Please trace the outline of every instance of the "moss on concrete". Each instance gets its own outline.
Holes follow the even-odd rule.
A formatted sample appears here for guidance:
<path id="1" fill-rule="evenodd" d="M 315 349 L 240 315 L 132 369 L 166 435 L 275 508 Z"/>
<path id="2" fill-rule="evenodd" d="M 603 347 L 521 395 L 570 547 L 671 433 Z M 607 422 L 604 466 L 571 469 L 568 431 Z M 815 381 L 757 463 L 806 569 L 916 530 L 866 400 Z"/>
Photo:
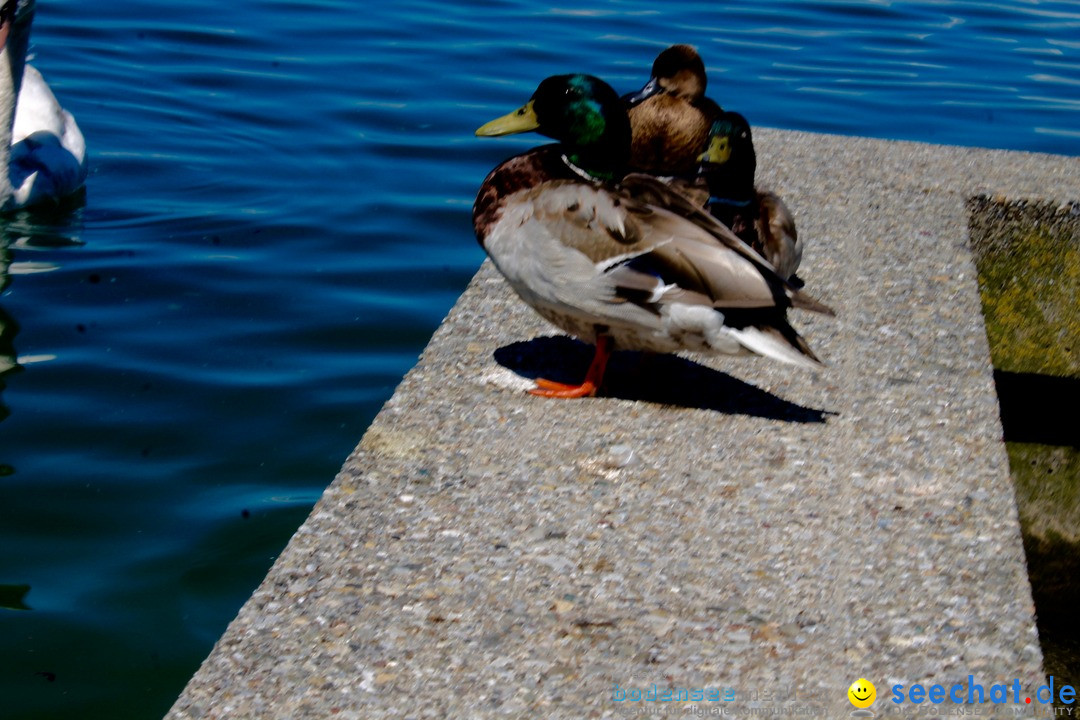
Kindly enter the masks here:
<path id="1" fill-rule="evenodd" d="M 1017 373 L 1033 373 L 1080 378 L 1080 203 L 1014 202 L 982 196 L 969 200 L 971 245 L 975 258 L 991 357 L 996 369 Z M 1012 472 L 1047 674 L 1075 684 L 1080 680 L 1080 636 L 1074 622 L 1075 607 L 1080 603 L 1080 450 L 1074 447 L 1012 442 L 1006 438 Z"/>
<path id="2" fill-rule="evenodd" d="M 1080 376 L 1080 204 L 1056 204 L 1041 202 L 1015 202 L 979 197 L 971 200 L 971 242 L 978 269 L 979 281 L 993 365 L 1000 370 L 1058 375 Z"/>

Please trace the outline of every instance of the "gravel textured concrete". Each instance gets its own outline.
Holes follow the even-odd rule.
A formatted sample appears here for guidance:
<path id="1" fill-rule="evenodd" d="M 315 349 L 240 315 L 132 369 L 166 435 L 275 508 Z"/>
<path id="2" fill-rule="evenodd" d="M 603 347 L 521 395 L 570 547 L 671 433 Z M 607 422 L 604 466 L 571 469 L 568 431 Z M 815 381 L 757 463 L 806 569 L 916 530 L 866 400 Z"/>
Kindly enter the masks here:
<path id="1" fill-rule="evenodd" d="M 1067 201 L 1080 197 L 1080 159 L 764 130 L 756 131 L 761 181 L 786 197 L 808 246 L 800 275 L 809 291 L 838 310 L 835 320 L 796 312 L 791 318 L 829 367 L 811 372 L 760 359 L 622 356 L 613 360 L 606 397 L 576 401 L 544 400 L 522 393 L 522 375 L 579 376 L 588 362 L 588 348 L 563 338 L 518 301 L 488 264 L 480 271 L 304 524 L 169 713 L 168 718 L 602 718 L 644 713 L 689 714 L 687 703 L 617 700 L 619 691 L 717 688 L 720 700 L 692 703 L 699 714 L 849 716 L 847 687 L 862 676 L 877 684 L 877 715 L 936 709 L 889 702 L 893 685 L 968 683 L 1021 685 L 1020 705 L 982 705 L 982 717 L 1009 717 L 1045 680 L 967 234 L 966 200 L 977 193 Z"/>

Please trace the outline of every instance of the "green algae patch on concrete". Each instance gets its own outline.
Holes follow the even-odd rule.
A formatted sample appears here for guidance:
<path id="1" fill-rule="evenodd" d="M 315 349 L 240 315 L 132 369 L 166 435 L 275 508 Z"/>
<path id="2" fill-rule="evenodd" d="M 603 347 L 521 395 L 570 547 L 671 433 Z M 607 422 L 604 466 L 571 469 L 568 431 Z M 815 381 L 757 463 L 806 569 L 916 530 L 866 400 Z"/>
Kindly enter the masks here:
<path id="1" fill-rule="evenodd" d="M 978 270 L 978 277 L 993 365 L 999 370 L 1065 376 L 1080 376 L 1080 203 L 1009 201 L 981 196 L 969 200 L 971 244 Z"/>
<path id="2" fill-rule="evenodd" d="M 1014 484 L 1046 672 L 1064 682 L 1080 682 L 1080 635 L 1074 624 L 1074 609 L 1080 601 L 1080 451 L 1075 445 L 1077 434 L 1053 421 L 1049 408 L 1068 404 L 1075 393 L 1076 378 L 1080 378 L 1080 203 L 1055 203 L 1043 201 L 1016 201 L 980 196 L 968 201 L 970 241 L 976 264 L 987 333 L 1001 404 L 1010 469 Z"/>

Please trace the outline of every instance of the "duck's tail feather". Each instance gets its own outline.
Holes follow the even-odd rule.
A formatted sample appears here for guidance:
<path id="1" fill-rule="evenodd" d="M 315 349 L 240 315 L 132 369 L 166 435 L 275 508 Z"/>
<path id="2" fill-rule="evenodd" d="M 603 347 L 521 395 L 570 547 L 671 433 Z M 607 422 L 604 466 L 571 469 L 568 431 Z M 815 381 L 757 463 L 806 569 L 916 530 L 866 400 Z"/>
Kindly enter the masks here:
<path id="1" fill-rule="evenodd" d="M 822 368 L 824 364 L 811 349 L 804 339 L 788 324 L 784 327 L 762 326 L 749 326 L 731 331 L 742 345 L 753 352 L 784 362 L 808 368 Z"/>
<path id="2" fill-rule="evenodd" d="M 820 313 L 832 317 L 836 315 L 835 311 L 830 307 L 819 301 L 800 289 L 794 289 L 788 282 L 788 294 L 792 307 L 795 308 Z"/>

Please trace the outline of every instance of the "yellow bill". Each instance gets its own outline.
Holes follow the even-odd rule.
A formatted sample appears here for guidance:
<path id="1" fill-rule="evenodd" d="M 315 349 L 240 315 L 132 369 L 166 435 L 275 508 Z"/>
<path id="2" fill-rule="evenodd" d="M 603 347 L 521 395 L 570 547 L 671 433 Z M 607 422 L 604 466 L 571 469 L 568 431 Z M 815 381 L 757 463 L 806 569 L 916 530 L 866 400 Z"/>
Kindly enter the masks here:
<path id="1" fill-rule="evenodd" d="M 727 162 L 731 153 L 731 147 L 730 140 L 727 136 L 711 137 L 707 150 L 698 157 L 698 161 L 720 164 Z"/>
<path id="2" fill-rule="evenodd" d="M 531 99 L 527 104 L 517 110 L 488 122 L 475 131 L 476 136 L 486 137 L 507 135 L 531 131 L 540 127 L 533 107 L 534 103 Z"/>

